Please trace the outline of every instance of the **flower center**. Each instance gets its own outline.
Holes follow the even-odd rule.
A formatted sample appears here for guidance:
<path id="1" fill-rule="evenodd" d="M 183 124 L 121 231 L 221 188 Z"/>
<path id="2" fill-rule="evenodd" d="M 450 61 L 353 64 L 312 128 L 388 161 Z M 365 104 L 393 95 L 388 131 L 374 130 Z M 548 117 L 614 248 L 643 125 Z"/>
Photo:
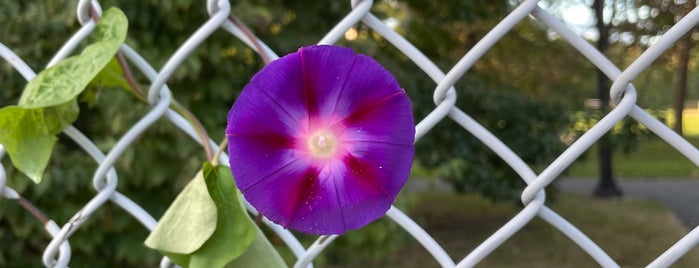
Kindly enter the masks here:
<path id="1" fill-rule="evenodd" d="M 337 144 L 337 140 L 335 136 L 330 132 L 326 130 L 319 130 L 310 136 L 308 140 L 308 144 L 310 153 L 314 156 L 320 158 L 326 158 L 332 155 L 336 152 Z"/>

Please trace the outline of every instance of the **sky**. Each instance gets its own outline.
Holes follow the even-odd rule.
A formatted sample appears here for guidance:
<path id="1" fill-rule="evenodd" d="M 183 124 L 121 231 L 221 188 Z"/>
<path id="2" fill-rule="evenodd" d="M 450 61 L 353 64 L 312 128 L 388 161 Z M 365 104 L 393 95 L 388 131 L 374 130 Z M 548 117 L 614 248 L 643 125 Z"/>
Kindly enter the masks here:
<path id="1" fill-rule="evenodd" d="M 588 40 L 595 40 L 599 37 L 595 25 L 596 20 L 594 12 L 587 1 L 580 1 L 570 0 L 568 1 L 559 1 L 554 4 L 550 4 L 544 1 L 539 3 L 539 6 L 553 15 L 562 19 L 574 32 Z"/>

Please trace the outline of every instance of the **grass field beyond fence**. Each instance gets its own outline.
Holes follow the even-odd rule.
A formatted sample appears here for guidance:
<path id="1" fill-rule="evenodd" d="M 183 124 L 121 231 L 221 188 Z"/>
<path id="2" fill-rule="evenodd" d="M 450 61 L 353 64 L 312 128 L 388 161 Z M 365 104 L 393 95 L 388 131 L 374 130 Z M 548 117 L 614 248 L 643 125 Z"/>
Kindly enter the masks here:
<path id="1" fill-rule="evenodd" d="M 550 207 L 582 230 L 623 267 L 641 267 L 649 263 L 688 232 L 668 208 L 654 201 L 638 199 L 603 199 L 567 194 Z M 450 193 L 422 193 L 415 197 L 420 201 L 409 212 L 445 249 L 453 259 L 459 260 L 514 216 L 521 208 L 509 203 L 492 203 L 477 195 L 470 194 L 462 195 Z M 479 267 L 598 267 L 593 259 L 561 233 L 543 220 L 535 219 L 491 254 L 481 263 Z M 344 267 L 440 267 L 416 241 L 412 240 L 405 247 L 377 260 L 356 260 L 351 263 L 328 266 L 335 268 Z M 693 249 L 673 267 L 694 267 L 699 261 L 699 249 Z"/>
<path id="2" fill-rule="evenodd" d="M 661 178 L 688 179 L 699 178 L 699 167 L 690 161 L 684 156 L 664 141 L 656 136 L 649 140 L 641 142 L 637 149 L 627 154 L 617 149 L 613 156 L 613 171 L 615 176 L 622 178 Z M 596 146 L 592 146 L 584 156 L 573 164 L 564 176 L 583 178 L 598 178 L 598 168 Z M 685 138 L 696 147 L 699 147 L 699 111 L 693 109 L 684 111 L 684 126 L 683 130 Z M 434 177 L 434 171 L 426 169 L 416 162 L 411 171 L 411 175 L 415 177 Z"/>
<path id="3" fill-rule="evenodd" d="M 639 145 L 638 149 L 628 154 L 618 151 L 613 154 L 613 173 L 617 176 L 623 178 L 699 178 L 699 168 L 693 163 L 664 141 L 658 138 L 654 138 Z M 574 177 L 598 177 L 598 165 L 596 155 L 596 147 L 593 146 L 586 154 L 584 159 L 578 161 L 569 168 L 567 176 Z M 699 137 L 686 138 L 695 146 L 699 146 Z"/>
<path id="4" fill-rule="evenodd" d="M 660 138 L 654 137 L 653 139 L 641 142 L 637 150 L 627 154 L 618 150 L 613 154 L 613 172 L 615 176 L 622 178 L 699 178 L 699 167 L 690 161 Z M 581 177 L 596 178 L 598 175 L 598 166 L 595 145 L 587 151 L 584 158 L 578 161 L 569 170 L 567 176 L 574 177 Z M 683 116 L 683 130 L 685 138 L 696 147 L 699 147 L 699 112 L 695 109 L 689 109 L 684 111 Z M 670 118 L 670 122 L 675 121 Z"/>
<path id="5" fill-rule="evenodd" d="M 699 109 L 688 109 L 683 112 L 683 131 L 685 136 L 690 137 L 699 137 Z"/>

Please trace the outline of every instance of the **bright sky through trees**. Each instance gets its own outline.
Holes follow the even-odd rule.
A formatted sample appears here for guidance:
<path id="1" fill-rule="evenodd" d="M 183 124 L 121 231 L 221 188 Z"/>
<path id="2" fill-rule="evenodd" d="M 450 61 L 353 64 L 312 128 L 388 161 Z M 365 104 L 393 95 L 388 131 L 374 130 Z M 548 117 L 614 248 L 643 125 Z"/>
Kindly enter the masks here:
<path id="1" fill-rule="evenodd" d="M 595 41 L 598 37 L 598 34 L 595 28 L 595 17 L 594 12 L 591 8 L 590 4 L 583 1 L 568 0 L 566 1 L 560 1 L 548 2 L 544 1 L 539 3 L 539 6 L 550 13 L 555 15 L 560 18 L 579 35 L 586 39 Z"/>

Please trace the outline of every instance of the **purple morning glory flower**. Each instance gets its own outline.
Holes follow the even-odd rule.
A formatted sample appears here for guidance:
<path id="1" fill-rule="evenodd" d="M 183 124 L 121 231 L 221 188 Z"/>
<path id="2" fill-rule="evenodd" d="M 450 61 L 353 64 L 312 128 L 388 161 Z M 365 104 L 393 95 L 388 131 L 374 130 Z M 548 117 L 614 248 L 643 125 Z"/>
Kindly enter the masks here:
<path id="1" fill-rule="evenodd" d="M 390 207 L 408 177 L 414 152 L 414 125 L 410 101 L 393 76 L 378 63 L 367 56 L 354 53 L 350 48 L 321 45 L 304 47 L 271 63 L 256 74 L 242 92 L 228 114 L 227 134 L 229 142 L 230 166 L 238 187 L 250 203 L 263 215 L 272 221 L 285 227 L 312 234 L 339 234 L 362 227 L 385 214 Z"/>

